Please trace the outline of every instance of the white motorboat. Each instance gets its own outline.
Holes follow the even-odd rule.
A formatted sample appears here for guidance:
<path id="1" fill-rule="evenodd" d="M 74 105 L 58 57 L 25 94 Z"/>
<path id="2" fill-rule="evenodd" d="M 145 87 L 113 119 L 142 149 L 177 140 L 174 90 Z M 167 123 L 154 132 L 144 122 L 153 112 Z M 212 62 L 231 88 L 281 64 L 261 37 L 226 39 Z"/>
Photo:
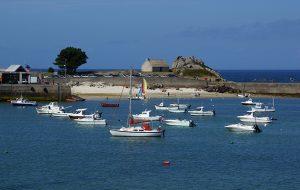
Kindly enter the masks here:
<path id="1" fill-rule="evenodd" d="M 70 119 L 74 119 L 83 118 L 88 115 L 86 113 L 87 108 L 83 108 L 81 109 L 76 109 L 75 112 L 68 115 Z"/>
<path id="2" fill-rule="evenodd" d="M 252 113 L 240 116 L 236 116 L 241 120 L 239 121 L 250 123 L 270 123 L 273 121 L 268 117 L 258 117 L 254 116 L 254 112 L 250 112 Z"/>
<path id="3" fill-rule="evenodd" d="M 21 95 L 21 97 L 14 100 L 11 100 L 11 104 L 15 106 L 37 106 L 37 102 L 35 101 L 30 101 L 26 99 L 24 99 Z"/>
<path id="4" fill-rule="evenodd" d="M 191 114 L 189 115 L 196 116 L 213 116 L 215 115 L 215 111 L 213 110 L 208 111 L 204 111 L 204 107 L 202 105 L 201 107 L 197 107 L 196 110 L 191 110 L 187 112 Z"/>
<path id="5" fill-rule="evenodd" d="M 79 124 L 90 124 L 94 125 L 98 124 L 101 125 L 106 125 L 106 119 L 104 119 L 101 117 L 101 113 L 97 112 L 94 112 L 96 113 L 89 115 L 84 116 L 86 117 L 74 119 L 74 121 L 75 121 Z"/>
<path id="6" fill-rule="evenodd" d="M 140 114 L 133 114 L 132 116 L 134 120 L 143 120 L 156 121 L 160 120 L 161 116 L 157 115 L 158 116 L 150 116 L 150 114 L 151 110 L 145 110 Z"/>
<path id="7" fill-rule="evenodd" d="M 250 112 L 275 112 L 275 108 L 274 106 L 270 108 L 267 106 L 266 106 L 262 103 L 258 103 L 254 106 L 250 108 L 252 109 L 246 112 L 252 113 Z"/>
<path id="8" fill-rule="evenodd" d="M 117 137 L 160 137 L 164 136 L 164 133 L 166 131 L 159 126 L 156 128 L 151 128 L 149 123 L 143 123 L 141 126 L 139 123 L 139 126 L 134 125 L 128 122 L 127 125 L 127 127 L 123 127 L 116 129 L 110 129 L 110 132 L 112 136 Z M 132 69 L 130 72 L 130 87 L 129 110 L 129 116 L 128 120 L 131 121 L 132 119 L 132 105 L 131 107 L 132 99 L 131 101 L 132 93 Z"/>
<path id="9" fill-rule="evenodd" d="M 178 109 L 178 106 L 165 106 L 163 102 L 162 102 L 158 105 L 154 105 L 156 110 L 168 110 L 172 109 L 173 110 Z"/>
<path id="10" fill-rule="evenodd" d="M 256 125 L 248 125 L 240 123 L 235 124 L 227 125 L 226 124 L 225 128 L 231 131 L 238 132 L 261 132 L 261 129 Z"/>
<path id="11" fill-rule="evenodd" d="M 74 114 L 72 113 L 66 113 L 68 112 L 60 111 L 62 112 L 52 113 L 51 116 L 54 117 L 69 117 L 70 114 Z"/>
<path id="12" fill-rule="evenodd" d="M 194 122 L 192 120 L 188 120 L 184 119 L 183 120 L 175 119 L 168 119 L 164 120 L 164 121 L 166 125 L 177 126 L 185 126 L 190 127 L 194 126 Z"/>
<path id="13" fill-rule="evenodd" d="M 59 106 L 57 102 L 51 102 L 47 105 L 41 106 L 36 108 L 37 113 L 40 114 L 50 114 L 59 113 L 63 113 L 66 108 L 62 106 Z"/>
<path id="14" fill-rule="evenodd" d="M 168 111 L 172 113 L 185 113 L 186 111 L 186 109 L 169 109 Z"/>
<path id="15" fill-rule="evenodd" d="M 243 105 L 255 105 L 259 102 L 252 102 L 254 101 L 250 98 L 247 100 L 240 103 Z"/>
<path id="16" fill-rule="evenodd" d="M 188 109 L 192 106 L 189 104 L 180 104 L 179 102 L 179 98 L 177 98 L 177 103 L 174 103 L 170 104 L 170 107 L 178 107 L 178 109 Z"/>
<path id="17" fill-rule="evenodd" d="M 182 104 L 174 103 L 169 105 L 171 106 L 169 107 L 178 107 L 178 109 L 188 109 L 192 106 L 189 104 Z"/>

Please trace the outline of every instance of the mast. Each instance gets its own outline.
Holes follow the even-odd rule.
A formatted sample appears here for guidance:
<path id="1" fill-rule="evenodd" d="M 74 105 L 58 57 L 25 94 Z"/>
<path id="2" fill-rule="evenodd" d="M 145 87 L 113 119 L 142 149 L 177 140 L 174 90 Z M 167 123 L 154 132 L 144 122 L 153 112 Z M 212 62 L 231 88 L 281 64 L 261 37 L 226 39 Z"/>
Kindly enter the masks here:
<path id="1" fill-rule="evenodd" d="M 129 99 L 129 116 L 131 120 L 132 112 L 131 103 L 132 99 L 131 101 L 132 97 L 132 68 L 130 71 L 130 84 Z"/>

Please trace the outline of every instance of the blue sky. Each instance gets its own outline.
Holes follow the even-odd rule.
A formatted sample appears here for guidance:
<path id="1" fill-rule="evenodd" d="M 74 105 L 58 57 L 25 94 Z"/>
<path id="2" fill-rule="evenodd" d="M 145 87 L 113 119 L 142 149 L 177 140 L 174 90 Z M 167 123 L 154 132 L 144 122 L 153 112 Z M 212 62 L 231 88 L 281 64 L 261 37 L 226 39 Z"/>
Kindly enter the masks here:
<path id="1" fill-rule="evenodd" d="M 33 68 L 43 68 L 54 67 L 53 63 L 60 50 L 69 46 L 80 48 L 85 51 L 89 58 L 88 63 L 80 67 L 84 69 L 94 68 L 99 69 L 127 69 L 131 66 L 138 69 L 147 57 L 163 59 L 170 65 L 177 56 L 193 56 L 203 59 L 208 66 L 217 69 L 300 69 L 300 0 L 254 0 L 250 1 L 242 0 L 135 0 L 17 0 L 0 0 L 0 21 L 1 25 L 0 32 L 0 68 L 5 68 L 12 64 L 28 64 Z"/>

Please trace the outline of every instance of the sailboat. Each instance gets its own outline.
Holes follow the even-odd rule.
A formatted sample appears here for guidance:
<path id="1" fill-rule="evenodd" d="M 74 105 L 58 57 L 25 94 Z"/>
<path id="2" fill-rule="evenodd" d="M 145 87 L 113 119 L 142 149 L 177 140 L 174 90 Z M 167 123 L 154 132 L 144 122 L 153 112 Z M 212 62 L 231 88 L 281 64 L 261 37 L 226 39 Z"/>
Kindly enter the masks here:
<path id="1" fill-rule="evenodd" d="M 160 127 L 160 126 L 157 128 L 151 128 L 149 123 L 143 123 L 142 121 L 142 125 L 136 126 L 134 125 L 135 123 L 132 116 L 132 109 L 131 105 L 132 101 L 132 71 L 130 71 L 130 88 L 129 107 L 129 112 L 127 125 L 126 127 L 122 127 L 118 129 L 110 129 L 110 132 L 112 136 L 117 137 L 160 137 L 164 135 L 165 130 Z"/>
<path id="2" fill-rule="evenodd" d="M 138 94 L 134 97 L 132 97 L 132 100 L 141 100 L 146 99 L 146 95 L 147 83 L 145 79 L 146 78 L 143 78 L 142 83 L 142 85 L 139 90 Z"/>

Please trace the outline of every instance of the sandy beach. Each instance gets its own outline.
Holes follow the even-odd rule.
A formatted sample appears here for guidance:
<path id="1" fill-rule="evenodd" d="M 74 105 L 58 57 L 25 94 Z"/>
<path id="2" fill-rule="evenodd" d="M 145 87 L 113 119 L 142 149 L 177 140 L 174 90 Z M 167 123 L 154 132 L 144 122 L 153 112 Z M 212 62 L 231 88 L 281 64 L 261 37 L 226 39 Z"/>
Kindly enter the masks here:
<path id="1" fill-rule="evenodd" d="M 75 85 L 71 87 L 72 94 L 88 99 L 93 99 L 114 98 L 128 98 L 130 89 L 128 87 L 118 86 L 113 86 L 101 83 L 101 82 L 83 82 L 78 85 Z M 236 95 L 234 94 L 223 93 L 209 92 L 199 89 L 193 88 L 165 88 L 161 89 L 159 88 L 155 89 L 146 89 L 146 98 L 202 98 L 209 97 L 213 98 L 218 97 L 236 97 Z M 136 96 L 138 94 L 139 88 L 133 86 L 132 91 L 133 96 Z"/>

